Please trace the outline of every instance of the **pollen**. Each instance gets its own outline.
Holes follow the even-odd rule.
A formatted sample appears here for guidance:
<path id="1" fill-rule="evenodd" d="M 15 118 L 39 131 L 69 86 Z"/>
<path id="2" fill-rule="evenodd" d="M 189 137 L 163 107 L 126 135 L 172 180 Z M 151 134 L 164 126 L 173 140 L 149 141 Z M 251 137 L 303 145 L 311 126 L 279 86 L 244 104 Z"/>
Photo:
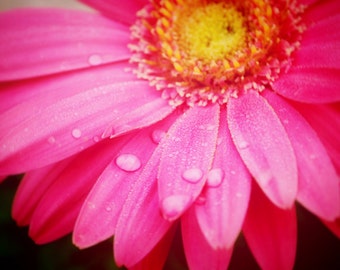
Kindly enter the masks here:
<path id="1" fill-rule="evenodd" d="M 298 49 L 303 27 L 300 18 L 304 8 L 297 5 L 294 0 L 246 0 L 242 1 L 234 0 L 157 0 L 152 2 L 138 13 L 138 19 L 131 29 L 133 43 L 130 47 L 133 53 L 131 61 L 136 67 L 134 71 L 138 77 L 149 80 L 151 85 L 158 91 L 163 91 L 162 96 L 168 99 L 171 105 L 176 106 L 185 103 L 190 106 L 204 106 L 210 103 L 226 104 L 230 96 L 236 97 L 251 89 L 261 91 L 272 84 L 278 77 L 280 73 L 289 69 L 291 62 L 291 55 Z"/>
<path id="2" fill-rule="evenodd" d="M 226 58 L 239 48 L 245 46 L 247 31 L 244 20 L 243 15 L 239 12 L 232 5 L 228 5 L 223 2 L 221 3 L 213 3 L 209 5 L 199 5 L 196 7 L 188 6 L 179 10 L 175 16 L 174 23 L 174 31 L 176 34 L 176 42 L 181 50 L 188 58 L 196 60 L 200 59 L 206 63 L 216 60 Z"/>

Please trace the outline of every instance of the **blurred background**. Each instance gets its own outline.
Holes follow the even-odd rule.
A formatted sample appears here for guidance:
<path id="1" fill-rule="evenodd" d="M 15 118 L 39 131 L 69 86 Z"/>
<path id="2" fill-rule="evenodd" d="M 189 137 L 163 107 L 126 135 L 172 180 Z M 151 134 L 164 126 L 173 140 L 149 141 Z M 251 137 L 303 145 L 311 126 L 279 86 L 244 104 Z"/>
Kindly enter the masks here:
<path id="1" fill-rule="evenodd" d="M 83 250 L 80 250 L 73 246 L 71 236 L 67 236 L 50 244 L 42 245 L 36 245 L 28 236 L 28 230 L 17 226 L 11 217 L 11 206 L 17 186 L 20 180 L 20 176 L 13 176 L 0 184 L 0 261 L 2 270 L 31 269 L 40 270 L 98 270 L 121 269 L 116 266 L 113 261 L 112 240 L 106 241 L 94 247 Z M 294 269 L 329 270 L 340 270 L 340 241 L 324 227 L 321 222 L 302 207 L 298 206 L 298 242 L 296 263 Z M 63 7 L 75 9 L 91 10 L 85 6 L 73 0 L 0 0 L 0 10 L 6 10 L 17 7 Z M 242 236 L 239 236 L 230 266 L 230 270 L 254 270 L 259 269 Z M 176 241 L 164 269 L 171 270 L 187 269 L 180 241 Z"/>

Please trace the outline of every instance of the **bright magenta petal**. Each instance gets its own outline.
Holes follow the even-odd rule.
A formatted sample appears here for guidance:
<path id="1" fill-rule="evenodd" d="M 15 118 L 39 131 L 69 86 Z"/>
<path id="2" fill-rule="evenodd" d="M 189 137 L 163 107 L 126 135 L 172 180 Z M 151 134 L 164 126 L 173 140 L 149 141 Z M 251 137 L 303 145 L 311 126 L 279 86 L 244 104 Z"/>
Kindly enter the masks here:
<path id="1" fill-rule="evenodd" d="M 157 177 L 159 162 L 161 155 L 161 149 L 158 147 L 151 158 L 130 192 L 127 198 L 119 218 L 115 234 L 114 245 L 114 253 L 115 259 L 118 265 L 124 265 L 127 267 L 133 266 L 144 258 L 159 242 L 174 223 L 168 221 L 163 218 L 159 209 L 159 200 L 157 188 Z"/>
<path id="2" fill-rule="evenodd" d="M 323 103 L 340 101 L 340 91 L 338 91 L 340 84 L 340 72 L 339 67 L 340 55 L 337 49 L 340 44 L 340 34 L 334 25 L 340 24 L 340 14 L 330 16 L 321 10 L 319 15 L 322 15 L 322 20 L 309 22 L 308 26 L 302 37 L 301 47 L 294 56 L 293 67 L 285 74 L 281 74 L 279 78 L 273 83 L 273 89 L 280 94 L 290 99 L 304 102 L 315 103 Z"/>
<path id="3" fill-rule="evenodd" d="M 118 143 L 112 144 L 116 146 L 112 151 L 112 160 L 102 173 L 92 189 L 90 194 L 86 199 L 79 215 L 74 231 L 73 242 L 79 247 L 84 248 L 93 245 L 110 237 L 114 234 L 119 215 L 132 186 L 138 178 L 143 168 L 147 162 L 156 146 L 152 141 L 149 135 L 151 129 L 145 129 L 132 136 L 127 135 L 119 139 Z"/>
<path id="4" fill-rule="evenodd" d="M 275 110 L 281 121 L 284 125 L 288 136 L 294 149 L 297 161 L 299 178 L 297 200 L 312 212 L 322 218 L 329 220 L 334 220 L 340 213 L 340 202 L 338 186 L 339 179 L 327 152 L 314 131 L 299 113 L 294 110 L 291 106 L 282 99 L 270 92 L 266 92 L 265 96 Z"/>
<path id="5" fill-rule="evenodd" d="M 317 1 L 317 3 L 308 7 L 303 15 L 303 21 L 312 27 L 317 22 L 319 22 L 326 19 L 326 20 L 335 15 L 338 15 L 340 11 L 340 6 L 338 1 L 336 0 L 330 0 L 328 1 Z M 327 29 L 328 32 L 331 29 Z M 317 38 L 318 34 L 317 36 L 316 34 L 316 40 Z"/>
<path id="6" fill-rule="evenodd" d="M 211 246 L 214 248 L 230 248 L 234 243 L 241 229 L 248 205 L 250 190 L 251 178 L 240 157 L 231 139 L 229 130 L 226 123 L 226 113 L 224 109 L 221 114 L 217 146 L 211 171 L 208 175 L 208 180 L 205 188 L 195 205 L 197 219 L 202 232 Z M 213 183 L 211 180 L 215 180 Z"/>
<path id="7" fill-rule="evenodd" d="M 196 218 L 195 210 L 191 208 L 181 219 L 181 223 L 182 235 L 185 253 L 189 268 L 193 270 L 207 270 L 205 269 L 223 270 L 227 269 L 231 258 L 232 252 L 232 248 L 228 249 L 226 247 L 222 248 L 215 248 L 210 245 L 203 234 Z"/>
<path id="8" fill-rule="evenodd" d="M 337 218 L 335 221 L 331 222 L 327 221 L 323 221 L 326 226 L 327 226 L 330 231 L 332 231 L 334 235 L 336 235 L 340 240 L 340 218 Z"/>
<path id="9" fill-rule="evenodd" d="M 229 99 L 227 119 L 232 138 L 241 157 L 251 173 L 267 196 L 270 198 L 273 203 L 282 208 L 288 208 L 292 206 L 296 197 L 297 189 L 297 171 L 295 155 L 285 130 L 273 109 L 266 101 L 263 97 L 254 92 L 250 92 L 235 99 Z"/>
<path id="10" fill-rule="evenodd" d="M 96 0 L 81 0 L 81 2 L 91 6 L 96 9 L 102 12 L 106 15 L 113 18 L 115 20 L 120 21 L 130 26 L 130 25 L 134 23 L 136 19 L 136 13 L 144 7 L 148 2 L 145 0 L 140 0 L 118 1 Z"/>
<path id="11" fill-rule="evenodd" d="M 82 248 L 90 246 L 108 238 L 114 234 L 120 213 L 132 186 L 133 186 L 147 163 L 158 142 L 153 135 L 155 131 L 165 132 L 173 121 L 174 116 L 170 116 L 160 122 L 135 134 L 118 137 L 116 142 L 113 144 L 115 147 L 113 155 L 115 157 L 111 164 L 106 168 L 91 191 L 84 204 L 79 215 L 74 231 L 73 240 L 76 245 Z"/>
<path id="12" fill-rule="evenodd" d="M 161 270 L 165 268 L 163 268 L 169 252 L 176 228 L 178 226 L 173 226 L 160 241 L 153 250 L 150 251 L 140 262 L 135 265 L 131 267 L 129 267 L 129 270 Z"/>
<path id="13" fill-rule="evenodd" d="M 339 174 L 340 174 L 340 142 L 339 138 L 340 130 L 340 119 L 339 115 L 340 111 L 340 104 L 311 105 L 306 104 L 296 103 L 295 108 L 302 114 L 315 130 L 322 141 L 328 152 Z"/>
<path id="14" fill-rule="evenodd" d="M 0 145 L 1 149 L 0 156 L 0 174 L 18 173 L 46 165 L 65 158 L 93 145 L 103 138 L 115 136 L 128 131 L 152 124 L 162 119 L 173 110 L 159 94 L 151 88 L 146 81 L 136 81 L 112 82 L 120 72 L 114 75 L 115 69 L 113 64 L 111 71 L 107 67 L 99 70 L 88 77 L 89 73 L 85 71 L 58 77 L 34 85 L 37 92 L 47 91 L 50 95 L 32 95 L 24 101 L 9 109 L 0 115 Z M 118 65 L 119 71 L 122 66 Z"/>
<path id="15" fill-rule="evenodd" d="M 315 103 L 322 103 L 335 102 L 340 100 L 340 91 L 338 90 L 340 87 L 340 70 L 336 69 L 318 68 L 292 67 L 286 74 L 282 74 L 278 80 L 273 83 L 273 89 L 278 93 L 286 98 L 302 102 Z"/>
<path id="16" fill-rule="evenodd" d="M 262 269 L 289 270 L 293 268 L 295 258 L 297 239 L 297 225 L 295 208 L 284 210 L 278 208 L 271 203 L 261 191 L 258 186 L 254 183 L 249 207 L 243 229 L 246 240 L 255 258 Z"/>
<path id="17" fill-rule="evenodd" d="M 39 243 L 46 243 L 60 237 L 61 229 L 63 227 L 66 233 L 70 232 L 73 228 L 78 215 L 85 199 L 106 166 L 110 163 L 117 151 L 117 147 L 122 144 L 122 140 L 106 140 L 93 147 L 77 155 L 64 169 L 56 178 L 52 185 L 46 190 L 44 195 L 36 208 L 32 217 L 30 228 L 30 236 Z"/>
<path id="18" fill-rule="evenodd" d="M 158 181 L 161 208 L 165 218 L 169 220 L 175 220 L 184 212 L 199 195 L 204 185 L 208 171 L 212 164 L 217 137 L 219 121 L 219 105 L 203 107 L 196 106 L 187 110 L 173 125 L 168 132 L 164 141 L 163 150 Z"/>
<path id="19" fill-rule="evenodd" d="M 12 209 L 12 215 L 16 222 L 21 226 L 29 225 L 32 216 L 39 202 L 46 192 L 50 186 L 57 178 L 60 173 L 69 163 L 71 159 L 67 159 L 55 164 L 39 169 L 29 172 L 27 172 L 21 181 L 14 198 Z"/>
<path id="20" fill-rule="evenodd" d="M 4 81 L 9 80 L 20 79 L 56 73 L 108 63 L 130 58 L 131 54 L 127 47 L 129 40 L 130 33 L 128 27 L 122 25 L 97 14 L 69 10 L 47 9 L 42 10 L 36 9 L 29 9 L 25 10 L 15 10 L 0 14 L 0 80 Z"/>

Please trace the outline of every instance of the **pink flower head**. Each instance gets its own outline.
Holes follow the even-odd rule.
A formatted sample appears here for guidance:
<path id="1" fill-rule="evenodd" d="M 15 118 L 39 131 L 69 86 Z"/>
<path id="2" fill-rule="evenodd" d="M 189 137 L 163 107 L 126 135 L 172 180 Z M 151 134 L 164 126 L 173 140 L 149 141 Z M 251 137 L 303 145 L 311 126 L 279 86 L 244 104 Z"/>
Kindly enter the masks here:
<path id="1" fill-rule="evenodd" d="M 38 243 L 47 243 L 73 231 L 73 243 L 83 249 L 114 236 L 115 262 L 132 269 L 161 269 L 168 252 L 176 227 L 180 227 L 186 258 L 190 269 L 227 269 L 236 238 L 242 231 L 259 265 L 264 269 L 291 269 L 294 263 L 297 235 L 295 205 L 296 201 L 320 218 L 335 234 L 340 235 L 340 197 L 339 178 L 340 167 L 339 120 L 340 78 L 340 33 L 337 27 L 340 22 L 340 3 L 336 0 L 247 0 L 243 1 L 201 0 L 130 0 L 126 1 L 83 0 L 101 13 L 94 13 L 55 9 L 29 9 L 4 12 L 0 16 L 0 176 L 26 172 L 14 199 L 13 216 L 19 225 L 29 225 L 29 234 Z"/>

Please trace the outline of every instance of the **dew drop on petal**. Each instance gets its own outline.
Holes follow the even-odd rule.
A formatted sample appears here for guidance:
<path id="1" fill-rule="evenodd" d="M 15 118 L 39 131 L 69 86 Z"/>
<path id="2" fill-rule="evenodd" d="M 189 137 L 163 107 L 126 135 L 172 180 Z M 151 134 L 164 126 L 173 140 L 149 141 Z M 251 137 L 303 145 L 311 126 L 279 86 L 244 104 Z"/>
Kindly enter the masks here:
<path id="1" fill-rule="evenodd" d="M 72 136 L 77 139 L 79 139 L 80 138 L 82 134 L 81 130 L 76 128 L 77 129 L 73 129 L 72 132 Z"/>
<path id="2" fill-rule="evenodd" d="M 157 144 L 159 143 L 166 134 L 167 133 L 162 130 L 159 130 L 157 129 L 153 131 L 151 135 L 152 141 Z"/>
<path id="3" fill-rule="evenodd" d="M 116 159 L 116 165 L 121 169 L 128 172 L 132 172 L 136 171 L 141 167 L 141 163 L 140 159 L 136 156 L 132 154 L 120 154 Z"/>
<path id="4" fill-rule="evenodd" d="M 239 198 L 243 197 L 242 193 L 238 192 L 236 194 L 237 199 L 238 198 Z"/>
<path id="5" fill-rule="evenodd" d="M 51 136 L 48 138 L 48 143 L 53 144 L 56 142 L 56 141 L 55 137 Z"/>
<path id="6" fill-rule="evenodd" d="M 222 183 L 224 176 L 224 172 L 223 170 L 219 168 L 214 168 L 216 169 L 212 169 L 208 174 L 207 179 L 207 185 L 210 187 L 217 187 Z"/>
<path id="7" fill-rule="evenodd" d="M 109 206 L 108 206 L 104 209 L 108 212 L 109 212 L 113 209 Z"/>
<path id="8" fill-rule="evenodd" d="M 96 205 L 92 202 L 87 202 L 87 207 L 90 209 L 95 209 L 96 207 Z"/>
<path id="9" fill-rule="evenodd" d="M 94 55 L 90 55 L 88 59 L 89 64 L 93 66 L 100 65 L 102 63 L 102 59 L 100 55 L 96 54 L 92 54 Z"/>
<path id="10" fill-rule="evenodd" d="M 203 174 L 202 170 L 198 168 L 189 168 L 191 169 L 186 169 L 182 174 L 182 178 L 187 181 L 191 183 L 197 183 L 202 178 Z"/>
<path id="11" fill-rule="evenodd" d="M 242 141 L 238 143 L 239 148 L 241 149 L 245 149 L 249 147 L 249 146 L 248 142 L 244 141 Z"/>
<path id="12" fill-rule="evenodd" d="M 187 207 L 190 202 L 190 196 L 184 195 L 172 195 L 170 196 L 165 198 L 162 203 L 163 217 L 168 220 L 172 221 L 178 218 L 184 211 Z"/>

